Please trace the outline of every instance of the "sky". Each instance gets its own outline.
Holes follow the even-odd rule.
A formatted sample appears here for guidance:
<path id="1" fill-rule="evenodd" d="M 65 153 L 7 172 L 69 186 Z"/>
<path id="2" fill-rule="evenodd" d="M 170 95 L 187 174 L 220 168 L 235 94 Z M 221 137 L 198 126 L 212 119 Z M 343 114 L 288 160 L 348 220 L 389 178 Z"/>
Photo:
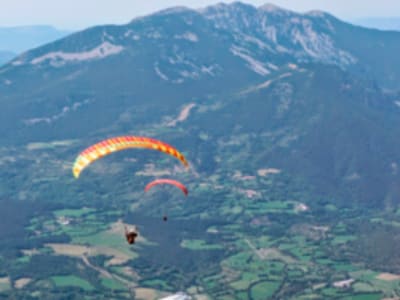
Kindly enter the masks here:
<path id="1" fill-rule="evenodd" d="M 0 0 L 0 26 L 43 25 L 52 25 L 60 29 L 82 29 L 91 26 L 105 24 L 122 24 L 127 23 L 135 17 L 146 15 L 159 10 L 174 6 L 186 6 L 192 8 L 200 8 L 220 2 L 230 3 L 234 1 L 193 0 Z M 268 3 L 272 3 L 281 7 L 299 12 L 304 12 L 317 9 L 328 12 L 343 20 L 353 20 L 368 17 L 400 17 L 400 0 L 276 0 L 243 0 L 242 2 L 258 6 Z"/>

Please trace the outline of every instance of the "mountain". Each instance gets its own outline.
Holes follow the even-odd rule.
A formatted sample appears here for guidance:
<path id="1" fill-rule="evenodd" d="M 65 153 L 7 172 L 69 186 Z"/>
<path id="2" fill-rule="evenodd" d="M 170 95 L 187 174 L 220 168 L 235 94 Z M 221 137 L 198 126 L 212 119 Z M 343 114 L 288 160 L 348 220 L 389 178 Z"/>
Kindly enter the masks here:
<path id="1" fill-rule="evenodd" d="M 51 26 L 43 25 L 37 25 L 33 26 L 28 26 L 6 27 L 0 27 L 0 50 L 4 51 L 8 51 L 16 53 L 20 53 L 33 48 L 37 47 L 64 37 L 70 33 L 70 31 L 64 30 L 59 30 Z"/>
<path id="2" fill-rule="evenodd" d="M 0 298 L 33 299 L 103 299 L 162 298 L 180 291 L 196 299 L 354 299 L 380 299 L 397 297 L 400 268 L 400 218 L 399 199 L 400 127 L 399 59 L 400 33 L 368 29 L 346 23 L 328 14 L 316 11 L 301 14 L 268 4 L 258 7 L 237 2 L 212 6 L 199 10 L 176 7 L 133 20 L 126 25 L 93 27 L 21 54 L 0 68 L 0 220 Z M 85 169 L 78 180 L 73 179 L 71 168 L 78 152 L 105 138 L 118 135 L 142 135 L 160 139 L 178 148 L 190 162 L 189 170 L 182 170 L 175 160 L 157 151 L 122 151 L 98 160 Z M 149 193 L 143 193 L 144 185 L 158 177 L 173 177 L 188 186 L 189 195 L 185 197 L 166 188 Z M 138 241 L 131 248 L 125 243 L 123 222 L 139 230 Z"/>
<path id="3" fill-rule="evenodd" d="M 368 18 L 364 18 L 353 20 L 353 23 L 356 24 L 366 27 L 378 29 L 383 30 L 391 30 L 400 31 L 400 17 L 395 17 L 391 18 L 387 17 L 372 17 Z"/>
<path id="4" fill-rule="evenodd" d="M 0 65 L 1 65 L 9 61 L 13 58 L 17 56 L 17 54 L 9 51 L 0 51 Z"/>
<path id="5" fill-rule="evenodd" d="M 209 151 L 206 170 L 212 171 L 216 166 L 213 157 L 221 155 L 217 146 L 223 140 L 235 139 L 235 134 L 243 134 L 259 148 L 251 146 L 252 159 L 248 165 L 258 166 L 268 161 L 308 179 L 322 191 L 329 191 L 342 198 L 350 197 L 356 201 L 390 206 L 397 193 L 396 187 L 398 154 L 397 131 L 399 119 L 397 114 L 398 98 L 394 90 L 399 88 L 400 62 L 397 50 L 400 45 L 400 33 L 366 29 L 348 24 L 322 12 L 296 13 L 271 5 L 265 5 L 258 8 L 238 2 L 231 4 L 220 4 L 197 11 L 184 8 L 175 8 L 137 19 L 126 25 L 93 27 L 25 53 L 0 69 L 1 139 L 4 144 L 17 144 L 58 139 L 78 139 L 91 138 L 127 131 L 138 132 L 172 118 L 181 109 L 193 104 L 189 119 L 182 123 L 193 136 L 185 137 L 187 147 L 192 147 L 193 138 L 205 130 L 215 143 L 195 141 L 201 148 L 191 150 L 194 157 L 203 155 L 198 152 Z M 206 114 L 195 112 L 217 106 Z M 382 199 L 389 199 L 386 205 Z"/>

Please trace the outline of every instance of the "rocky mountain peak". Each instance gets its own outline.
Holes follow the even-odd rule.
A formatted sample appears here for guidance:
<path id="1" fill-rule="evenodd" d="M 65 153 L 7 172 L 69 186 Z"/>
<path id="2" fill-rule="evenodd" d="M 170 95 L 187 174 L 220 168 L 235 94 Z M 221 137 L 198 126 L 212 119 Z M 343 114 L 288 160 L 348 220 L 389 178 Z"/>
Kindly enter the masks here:
<path id="1" fill-rule="evenodd" d="M 172 7 L 161 10 L 150 15 L 151 16 L 159 15 L 159 16 L 163 15 L 178 14 L 188 12 L 193 10 L 187 7 L 183 6 L 174 6 L 176 7 Z"/>
<path id="2" fill-rule="evenodd" d="M 271 3 L 267 3 L 258 7 L 258 10 L 261 11 L 267 12 L 273 14 L 287 15 L 296 14 L 296 13 L 292 11 L 281 7 Z"/>

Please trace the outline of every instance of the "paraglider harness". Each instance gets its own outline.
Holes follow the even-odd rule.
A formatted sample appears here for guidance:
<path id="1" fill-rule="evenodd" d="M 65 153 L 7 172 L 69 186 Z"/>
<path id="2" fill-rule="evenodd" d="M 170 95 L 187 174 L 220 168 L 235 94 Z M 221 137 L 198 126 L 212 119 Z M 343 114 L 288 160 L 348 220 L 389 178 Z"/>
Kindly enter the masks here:
<path id="1" fill-rule="evenodd" d="M 138 233 L 133 229 L 132 228 L 128 230 L 128 229 L 125 225 L 125 235 L 126 239 L 129 244 L 133 244 L 135 243 L 135 239 L 138 235 Z"/>

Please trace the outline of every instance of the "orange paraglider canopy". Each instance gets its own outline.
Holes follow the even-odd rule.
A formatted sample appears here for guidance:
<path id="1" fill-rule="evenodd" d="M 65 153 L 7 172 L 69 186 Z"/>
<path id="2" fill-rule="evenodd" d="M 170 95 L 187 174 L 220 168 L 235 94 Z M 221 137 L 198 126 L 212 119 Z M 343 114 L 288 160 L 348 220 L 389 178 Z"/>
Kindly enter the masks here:
<path id="1" fill-rule="evenodd" d="M 185 157 L 176 148 L 161 141 L 147 137 L 133 136 L 121 136 L 104 140 L 91 146 L 80 153 L 76 159 L 72 169 L 74 177 L 78 178 L 83 169 L 84 169 L 94 161 L 113 152 L 114 152 L 131 148 L 146 148 L 160 151 L 170 155 L 180 160 L 185 167 L 190 167 Z"/>

